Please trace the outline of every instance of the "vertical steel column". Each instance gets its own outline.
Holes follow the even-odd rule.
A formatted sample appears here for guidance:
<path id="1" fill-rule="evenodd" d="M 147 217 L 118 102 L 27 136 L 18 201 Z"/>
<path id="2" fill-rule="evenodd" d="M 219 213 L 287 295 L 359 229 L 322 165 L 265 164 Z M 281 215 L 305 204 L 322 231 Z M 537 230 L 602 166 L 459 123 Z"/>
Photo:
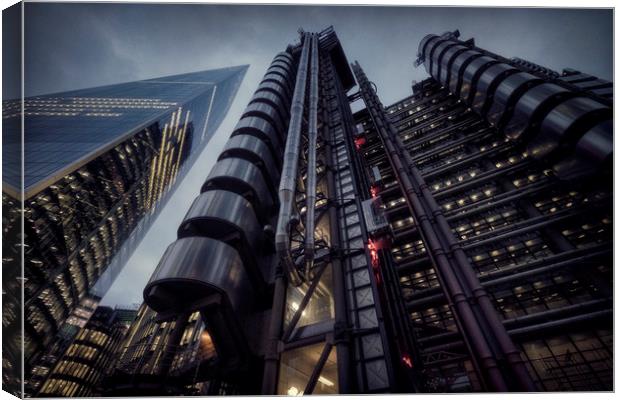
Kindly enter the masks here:
<path id="1" fill-rule="evenodd" d="M 301 130 L 303 118 L 306 91 L 309 53 L 311 43 L 314 39 L 311 34 L 306 33 L 302 36 L 303 46 L 297 73 L 296 82 L 290 112 L 290 118 L 279 190 L 279 198 L 280 206 L 275 239 L 276 251 L 286 267 L 288 278 L 295 284 L 301 284 L 301 279 L 290 254 L 290 222 L 292 218 L 293 204 L 295 196 L 301 136 Z"/>
<path id="2" fill-rule="evenodd" d="M 313 34 L 311 54 L 310 81 L 309 111 L 308 122 L 308 154 L 307 163 L 306 204 L 305 243 L 304 255 L 305 259 L 305 276 L 309 278 L 314 261 L 314 252 L 315 242 L 314 238 L 315 222 L 316 184 L 317 176 L 316 169 L 317 129 L 318 89 L 318 71 L 319 65 L 318 42 L 318 34 Z"/>
<path id="3" fill-rule="evenodd" d="M 342 260 L 336 256 L 331 258 L 335 309 L 334 338 L 334 343 L 336 347 L 337 357 L 339 392 L 343 394 L 351 393 L 351 389 L 350 352 L 349 348 L 350 344 L 347 334 L 347 330 L 349 326 L 348 317 L 346 295 L 346 287 Z M 329 194 L 332 200 L 329 211 L 330 231 L 332 250 L 334 250 L 334 244 L 337 244 L 338 248 L 342 248 L 342 241 L 339 228 L 337 208 L 339 200 L 335 199 L 337 193 L 334 175 L 334 165 L 332 144 L 332 139 L 328 137 L 328 132 L 327 125 L 324 123 L 325 141 L 327 143 L 326 154 L 326 176 Z M 323 120 L 327 122 L 327 113 L 323 111 Z"/>
<path id="4" fill-rule="evenodd" d="M 261 394 L 266 395 L 275 395 L 277 391 L 278 363 L 279 359 L 278 349 L 284 316 L 286 296 L 286 278 L 281 264 L 277 266 L 273 302 L 269 327 L 269 336 L 267 342 L 267 349 L 265 353 L 265 361 Z"/>

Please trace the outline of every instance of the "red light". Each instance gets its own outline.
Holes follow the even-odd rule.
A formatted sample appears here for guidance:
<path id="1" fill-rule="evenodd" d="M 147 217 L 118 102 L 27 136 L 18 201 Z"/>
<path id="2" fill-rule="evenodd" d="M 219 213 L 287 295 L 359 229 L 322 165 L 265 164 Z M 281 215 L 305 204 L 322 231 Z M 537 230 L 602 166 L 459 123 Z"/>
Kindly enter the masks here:
<path id="1" fill-rule="evenodd" d="M 368 248 L 370 252 L 371 260 L 373 267 L 377 267 L 379 266 L 379 262 L 378 251 L 376 244 L 370 239 L 369 238 L 368 244 Z"/>
<path id="2" fill-rule="evenodd" d="M 381 282 L 380 267 L 379 269 L 380 263 L 378 254 L 378 250 L 376 245 L 370 238 L 368 242 L 368 247 L 370 254 L 371 259 L 371 263 L 375 277 L 376 280 L 379 285 Z"/>
<path id="3" fill-rule="evenodd" d="M 401 359 L 404 364 L 409 368 L 413 368 L 412 360 L 411 359 L 409 355 L 405 353 L 402 357 Z"/>
<path id="4" fill-rule="evenodd" d="M 373 198 L 377 197 L 379 192 L 379 188 L 375 186 L 371 186 L 370 189 L 370 193 L 372 198 Z"/>
<path id="5" fill-rule="evenodd" d="M 356 149 L 357 150 L 359 151 L 361 148 L 366 142 L 366 138 L 362 136 L 355 138 L 354 141 Z"/>

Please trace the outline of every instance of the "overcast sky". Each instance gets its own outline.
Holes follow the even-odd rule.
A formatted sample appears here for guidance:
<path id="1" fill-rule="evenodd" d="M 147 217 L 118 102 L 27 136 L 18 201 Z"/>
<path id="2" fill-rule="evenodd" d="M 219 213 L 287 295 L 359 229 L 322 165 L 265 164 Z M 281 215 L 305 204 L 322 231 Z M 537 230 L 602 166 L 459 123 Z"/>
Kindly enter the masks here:
<path id="1" fill-rule="evenodd" d="M 356 7 L 195 5 L 95 4 L 56 4 L 26 3 L 25 95 L 35 95 L 234 65 L 251 64 L 228 115 L 192 170 L 183 181 L 122 272 L 103 302 L 111 305 L 141 302 L 143 287 L 167 246 L 174 240 L 177 227 L 204 180 L 274 55 L 296 40 L 298 27 L 315 32 L 333 24 L 349 61 L 358 60 L 371 80 L 377 84 L 382 102 L 387 105 L 411 94 L 411 82 L 428 77 L 423 67 L 412 68 L 419 41 L 427 34 L 459 29 L 463 40 L 474 37 L 478 46 L 508 57 L 517 56 L 560 71 L 568 66 L 611 81 L 613 68 L 613 16 L 611 10 L 472 8 Z"/>

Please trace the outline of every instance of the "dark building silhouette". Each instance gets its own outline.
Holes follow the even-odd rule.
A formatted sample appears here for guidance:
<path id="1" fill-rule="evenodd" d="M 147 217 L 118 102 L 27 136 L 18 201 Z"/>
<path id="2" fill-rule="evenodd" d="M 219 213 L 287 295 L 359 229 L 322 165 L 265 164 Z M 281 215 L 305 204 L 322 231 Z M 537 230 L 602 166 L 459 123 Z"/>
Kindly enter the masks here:
<path id="1" fill-rule="evenodd" d="M 612 390 L 612 96 L 610 83 L 569 69 L 559 74 L 527 61 L 507 59 L 476 47 L 473 40 L 459 41 L 458 32 L 427 36 L 420 42 L 418 64 L 424 66 L 431 77 L 413 86 L 413 95 L 387 108 L 380 103 L 377 89 L 357 63 L 350 65 L 334 31 L 330 28 L 318 33 L 300 32 L 300 41 L 277 54 L 178 230 L 178 239 L 169 246 L 144 290 L 144 304 L 124 343 L 118 366 L 103 384 L 106 395 L 257 394 L 305 394 L 423 392 Z M 350 103 L 362 100 L 365 108 L 352 114 Z"/>
<path id="2" fill-rule="evenodd" d="M 72 321 L 67 321 L 88 296 L 103 297 L 172 194 L 226 115 L 247 68 L 238 66 L 32 97 L 3 101 L 3 361 L 3 386 L 10 391 L 21 395 L 23 381 L 25 394 L 34 394 L 47 362 L 41 358 L 55 359 L 57 350 L 63 347 L 72 329 Z M 22 310 L 25 321 L 22 329 L 21 318 Z"/>

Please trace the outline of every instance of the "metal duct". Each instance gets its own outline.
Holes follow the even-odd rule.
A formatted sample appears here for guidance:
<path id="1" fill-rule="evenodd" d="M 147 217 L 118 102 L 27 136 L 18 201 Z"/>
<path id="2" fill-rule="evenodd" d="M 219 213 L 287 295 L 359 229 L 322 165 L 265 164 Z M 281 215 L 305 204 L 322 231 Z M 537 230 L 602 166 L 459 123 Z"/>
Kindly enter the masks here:
<path id="1" fill-rule="evenodd" d="M 306 212 L 305 235 L 305 247 L 304 251 L 305 263 L 305 276 L 309 279 L 314 260 L 314 254 L 315 240 L 314 236 L 315 226 L 316 183 L 317 179 L 316 168 L 317 132 L 318 96 L 318 38 L 316 34 L 313 37 L 311 54 L 310 83 L 308 137 L 307 181 L 306 186 Z"/>
<path id="2" fill-rule="evenodd" d="M 295 89 L 291 106 L 289 126 L 285 149 L 283 167 L 279 190 L 280 209 L 279 213 L 275 239 L 276 251 L 286 265 L 287 271 L 292 283 L 301 284 L 301 279 L 291 258 L 290 251 L 290 226 L 295 198 L 295 194 L 301 136 L 301 128 L 303 117 L 307 79 L 309 52 L 312 39 L 311 35 L 306 33 L 303 37 L 303 46 L 297 73 Z"/>

